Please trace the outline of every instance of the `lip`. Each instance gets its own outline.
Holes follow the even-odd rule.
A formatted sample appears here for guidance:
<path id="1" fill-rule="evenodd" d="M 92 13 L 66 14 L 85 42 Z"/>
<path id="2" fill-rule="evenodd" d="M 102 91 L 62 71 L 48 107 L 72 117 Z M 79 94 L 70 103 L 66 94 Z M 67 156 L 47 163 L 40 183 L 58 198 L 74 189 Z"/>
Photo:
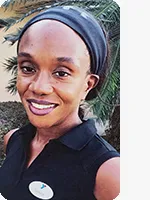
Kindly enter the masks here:
<path id="1" fill-rule="evenodd" d="M 29 104 L 29 108 L 31 112 L 35 115 L 41 116 L 46 115 L 53 111 L 58 105 L 57 103 L 53 103 L 48 101 L 33 99 L 28 99 L 27 101 Z M 53 107 L 41 109 L 36 108 L 32 105 L 32 101 L 34 103 L 45 105 L 55 104 L 54 105 L 56 106 Z"/>
<path id="2" fill-rule="evenodd" d="M 27 100 L 30 104 L 31 102 L 44 105 L 55 104 L 59 105 L 57 103 L 43 100 L 31 99 L 27 99 Z"/>

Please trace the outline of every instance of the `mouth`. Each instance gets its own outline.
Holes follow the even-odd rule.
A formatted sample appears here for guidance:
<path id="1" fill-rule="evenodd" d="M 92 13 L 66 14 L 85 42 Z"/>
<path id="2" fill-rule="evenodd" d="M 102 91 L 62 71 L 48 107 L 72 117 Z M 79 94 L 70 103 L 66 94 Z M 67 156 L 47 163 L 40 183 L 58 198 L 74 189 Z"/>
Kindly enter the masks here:
<path id="1" fill-rule="evenodd" d="M 31 112 L 35 115 L 40 115 L 38 116 L 46 115 L 53 111 L 58 105 L 57 103 L 54 103 L 46 101 L 33 99 L 28 99 L 27 101 L 29 104 L 29 108 Z"/>

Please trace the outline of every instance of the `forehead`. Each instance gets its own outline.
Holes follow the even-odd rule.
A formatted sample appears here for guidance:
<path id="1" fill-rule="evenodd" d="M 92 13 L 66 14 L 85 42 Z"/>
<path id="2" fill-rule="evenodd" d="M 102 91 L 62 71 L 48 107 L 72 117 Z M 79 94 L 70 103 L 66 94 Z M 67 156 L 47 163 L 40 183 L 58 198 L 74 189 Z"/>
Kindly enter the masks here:
<path id="1" fill-rule="evenodd" d="M 58 21 L 54 20 L 42 20 L 35 23 L 28 28 L 23 35 L 20 41 L 19 49 L 20 48 L 29 45 L 37 44 L 36 45 L 40 44 L 40 47 L 43 43 L 43 46 L 47 47 L 50 46 L 52 47 L 53 45 L 54 44 L 60 48 L 60 45 L 64 47 L 68 47 L 71 49 L 69 50 L 73 49 L 75 50 L 76 48 L 81 51 L 83 51 L 87 56 L 88 52 L 87 48 L 85 44 L 78 34 L 76 32 L 66 25 Z"/>

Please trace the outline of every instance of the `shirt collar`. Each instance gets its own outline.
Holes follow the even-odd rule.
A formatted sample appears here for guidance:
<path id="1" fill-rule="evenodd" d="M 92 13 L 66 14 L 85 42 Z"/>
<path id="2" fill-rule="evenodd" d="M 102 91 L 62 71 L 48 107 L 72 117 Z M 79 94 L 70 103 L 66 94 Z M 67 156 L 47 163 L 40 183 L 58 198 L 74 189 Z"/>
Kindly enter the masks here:
<path id="1" fill-rule="evenodd" d="M 88 119 L 87 121 L 83 121 L 83 123 L 75 127 L 68 131 L 68 132 L 57 139 L 54 140 L 57 141 L 58 141 L 69 148 L 79 151 L 85 147 L 90 141 L 97 132 L 95 125 L 95 123 L 93 119 Z M 26 131 L 21 131 L 22 129 L 21 127 L 20 132 L 22 132 L 24 138 L 23 140 L 26 146 L 27 145 L 28 145 L 31 140 L 35 135 L 36 131 L 36 129 L 30 122 L 29 125 L 26 126 Z M 28 131 L 28 134 L 24 134 L 27 133 Z"/>
<path id="2" fill-rule="evenodd" d="M 82 149 L 86 146 L 96 133 L 97 131 L 95 125 L 94 120 L 90 119 L 86 121 L 85 121 L 81 124 L 75 127 L 69 131 L 64 135 L 57 139 L 61 142 L 61 143 L 70 148 L 76 150 L 80 151 Z"/>

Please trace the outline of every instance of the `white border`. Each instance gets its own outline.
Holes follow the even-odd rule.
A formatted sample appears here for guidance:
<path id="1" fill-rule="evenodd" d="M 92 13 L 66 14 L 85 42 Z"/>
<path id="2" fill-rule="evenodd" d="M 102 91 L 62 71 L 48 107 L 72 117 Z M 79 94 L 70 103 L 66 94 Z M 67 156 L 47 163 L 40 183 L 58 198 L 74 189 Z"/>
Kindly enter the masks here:
<path id="1" fill-rule="evenodd" d="M 120 7 L 122 5 L 122 1 L 120 0 L 115 0 Z M 6 1 L 4 0 L 0 0 L 0 6 Z M 0 193 L 0 200 L 5 200 L 5 197 L 4 199 Z M 120 195 L 115 199 L 118 200 L 120 199 Z"/>
<path id="2" fill-rule="evenodd" d="M 150 132 L 150 115 L 149 117 L 150 109 L 150 94 L 150 49 L 150 29 L 149 31 L 150 23 L 150 11 L 149 2 L 145 0 L 146 1 L 131 0 L 133 1 L 125 0 L 122 2 L 121 15 L 121 181 L 121 200 L 127 199 L 128 200 L 132 199 L 139 200 L 143 199 L 145 200 L 150 199 L 150 189 L 149 185 L 150 171 L 150 166 L 149 161 L 150 157 L 149 152 L 150 154 L 150 144 L 149 140 Z"/>

